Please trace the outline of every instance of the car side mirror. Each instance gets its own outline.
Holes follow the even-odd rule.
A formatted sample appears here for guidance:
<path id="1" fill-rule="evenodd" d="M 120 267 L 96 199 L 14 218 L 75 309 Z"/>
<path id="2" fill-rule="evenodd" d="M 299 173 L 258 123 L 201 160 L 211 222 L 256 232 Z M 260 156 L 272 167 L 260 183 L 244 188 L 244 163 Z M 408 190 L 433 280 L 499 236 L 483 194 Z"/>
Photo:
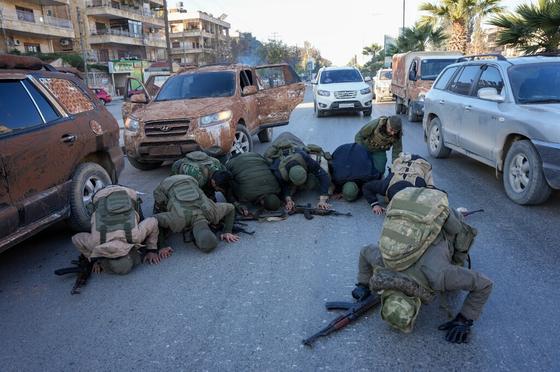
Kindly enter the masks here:
<path id="1" fill-rule="evenodd" d="M 499 94 L 498 93 L 497 89 L 492 87 L 486 87 L 488 88 L 483 88 L 479 89 L 477 94 L 480 99 L 496 102 L 500 103 L 505 101 L 505 98 Z"/>
<path id="2" fill-rule="evenodd" d="M 371 82 L 372 80 L 372 78 L 368 76 L 366 77 L 365 77 L 364 81 L 367 82 Z"/>
<path id="3" fill-rule="evenodd" d="M 253 95 L 257 93 L 257 87 L 253 85 L 248 86 L 244 87 L 242 91 L 242 95 L 245 96 Z"/>
<path id="4" fill-rule="evenodd" d="M 137 103 L 144 104 L 148 103 L 148 98 L 147 98 L 145 93 L 141 93 L 139 94 L 135 94 L 130 97 L 130 101 L 133 103 Z"/>
<path id="5" fill-rule="evenodd" d="M 417 79 L 416 71 L 412 70 L 409 73 L 409 80 L 412 81 L 416 81 Z"/>

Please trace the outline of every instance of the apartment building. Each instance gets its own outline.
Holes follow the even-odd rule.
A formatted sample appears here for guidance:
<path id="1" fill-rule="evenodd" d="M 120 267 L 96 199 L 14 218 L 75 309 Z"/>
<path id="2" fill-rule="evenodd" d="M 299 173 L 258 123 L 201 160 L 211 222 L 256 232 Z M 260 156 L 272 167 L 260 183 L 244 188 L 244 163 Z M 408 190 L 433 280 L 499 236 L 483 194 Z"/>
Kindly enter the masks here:
<path id="1" fill-rule="evenodd" d="M 166 47 L 164 27 L 163 0 L 85 0 L 85 5 L 86 43 L 90 49 L 89 58 L 101 63 L 119 59 L 134 59 L 151 61 L 164 60 Z"/>
<path id="2" fill-rule="evenodd" d="M 20 53 L 35 52 L 47 53 L 73 51 L 76 34 L 71 18 L 71 7 L 68 0 L 0 0 L 0 52 L 10 52 L 17 49 Z"/>
<path id="3" fill-rule="evenodd" d="M 207 13 L 201 11 L 193 12 L 187 11 L 182 8 L 169 8 L 168 18 L 170 30 L 171 52 L 173 61 L 177 63 L 203 65 L 211 63 L 222 62 L 226 59 L 229 52 L 229 35 L 230 23 L 223 21 L 227 16 L 224 14 L 217 18 Z"/>

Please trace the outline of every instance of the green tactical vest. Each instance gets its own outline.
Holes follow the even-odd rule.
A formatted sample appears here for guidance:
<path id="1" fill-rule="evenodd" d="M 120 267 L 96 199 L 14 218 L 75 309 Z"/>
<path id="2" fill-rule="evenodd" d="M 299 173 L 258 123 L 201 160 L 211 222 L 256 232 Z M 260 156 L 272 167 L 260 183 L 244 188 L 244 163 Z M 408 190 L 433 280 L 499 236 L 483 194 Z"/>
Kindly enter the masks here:
<path id="1" fill-rule="evenodd" d="M 393 176 L 388 186 L 387 190 L 396 183 L 402 181 L 408 181 L 414 186 L 417 178 L 421 178 L 425 180 L 427 185 L 433 185 L 432 174 L 432 167 L 430 163 L 423 159 L 412 160 L 410 155 L 401 153 L 398 158 L 393 161 L 392 168 Z"/>
<path id="2" fill-rule="evenodd" d="M 439 190 L 427 188 L 414 188 L 410 187 L 403 190 L 396 194 L 388 207 L 379 242 L 379 247 L 385 266 L 396 271 L 403 271 L 413 265 L 426 251 L 439 235 L 446 220 L 450 213 L 447 195 Z"/>
<path id="3" fill-rule="evenodd" d="M 216 159 L 201 151 L 195 151 L 186 155 L 185 158 L 177 160 L 172 166 L 171 171 L 173 175 L 179 174 L 188 175 L 196 179 L 200 186 L 202 187 L 207 184 L 209 178 L 214 172 L 222 170 L 223 168 L 222 164 Z"/>
<path id="4" fill-rule="evenodd" d="M 232 189 L 235 196 L 240 202 L 253 202 L 257 200 L 261 197 L 268 194 L 278 194 L 281 190 L 280 186 L 276 178 L 270 169 L 268 164 L 263 156 L 257 153 L 248 152 L 241 154 L 230 160 L 226 164 L 226 168 L 232 175 Z"/>
<path id="5" fill-rule="evenodd" d="M 196 180 L 190 176 L 184 176 L 182 177 L 178 177 L 173 183 L 168 186 L 168 206 L 167 204 L 168 211 L 174 211 L 180 216 L 184 217 L 187 226 L 192 225 L 194 216 L 201 213 L 207 221 L 211 220 L 211 217 L 215 211 L 213 209 L 215 208 L 213 204 L 199 187 Z"/>
<path id="6" fill-rule="evenodd" d="M 289 171 L 286 166 L 290 163 L 295 161 L 298 165 L 301 165 L 307 172 L 307 165 L 304 159 L 301 154 L 295 153 L 291 154 L 291 155 L 283 157 L 280 162 L 278 168 L 281 175 L 284 181 L 289 181 Z"/>
<path id="7" fill-rule="evenodd" d="M 373 131 L 373 135 L 369 137 L 367 147 L 371 149 L 385 151 L 391 148 L 391 147 L 398 139 L 397 137 L 389 135 L 382 130 L 383 125 L 381 125 L 386 123 L 388 119 L 385 116 L 384 118 L 380 118 L 379 123 Z"/>
<path id="8" fill-rule="evenodd" d="M 106 236 L 108 232 L 124 231 L 128 243 L 132 243 L 132 229 L 138 226 L 137 214 L 136 209 L 138 204 L 136 200 L 132 200 L 126 191 L 117 189 L 117 190 L 104 197 L 97 200 L 94 206 L 94 210 L 96 225 L 96 229 L 100 234 L 100 243 L 103 244 L 106 242 Z"/>

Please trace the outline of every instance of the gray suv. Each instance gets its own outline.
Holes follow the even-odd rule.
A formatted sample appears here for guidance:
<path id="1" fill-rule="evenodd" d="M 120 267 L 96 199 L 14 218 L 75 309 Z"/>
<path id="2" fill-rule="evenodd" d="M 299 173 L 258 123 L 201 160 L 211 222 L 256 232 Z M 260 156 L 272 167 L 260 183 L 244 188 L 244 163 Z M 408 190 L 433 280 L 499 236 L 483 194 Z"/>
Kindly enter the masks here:
<path id="1" fill-rule="evenodd" d="M 463 57 L 442 71 L 425 100 L 425 115 L 423 120 L 424 136 L 430 154 L 437 158 L 445 158 L 454 150 L 495 168 L 498 176 L 502 172 L 505 191 L 510 199 L 521 205 L 539 204 L 547 200 L 553 189 L 560 189 L 560 58 L 553 56 L 531 56 L 508 59 L 500 55 L 492 55 L 493 59 L 481 59 L 486 56 Z"/>

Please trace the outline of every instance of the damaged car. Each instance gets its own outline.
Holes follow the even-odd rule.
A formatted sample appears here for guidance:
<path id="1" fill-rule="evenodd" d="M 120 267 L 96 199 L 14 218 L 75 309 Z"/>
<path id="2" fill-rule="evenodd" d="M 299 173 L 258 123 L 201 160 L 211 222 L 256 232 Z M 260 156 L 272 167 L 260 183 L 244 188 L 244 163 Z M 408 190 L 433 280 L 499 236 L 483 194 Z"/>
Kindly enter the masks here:
<path id="1" fill-rule="evenodd" d="M 159 167 L 164 161 L 177 159 L 192 151 L 201 150 L 218 157 L 228 154 L 237 154 L 253 150 L 253 135 L 258 135 L 260 142 L 269 142 L 272 137 L 272 128 L 288 124 L 290 115 L 297 105 L 303 101 L 305 87 L 294 70 L 288 64 L 268 65 L 255 67 L 236 64 L 234 65 L 216 65 L 187 69 L 168 78 L 154 96 L 138 79 L 130 78 L 126 88 L 136 85 L 141 87 L 142 93 L 130 95 L 125 93 L 126 100 L 123 105 L 124 135 L 126 154 L 131 164 L 138 169 L 147 170 Z"/>
<path id="2" fill-rule="evenodd" d="M 0 253 L 8 248 L 59 221 L 67 219 L 71 227 L 77 231 L 90 231 L 90 206 L 94 193 L 109 184 L 117 182 L 119 174 L 124 167 L 124 156 L 119 145 L 119 128 L 117 122 L 81 79 L 72 74 L 60 72 L 36 58 L 10 55 L 0 55 Z"/>

